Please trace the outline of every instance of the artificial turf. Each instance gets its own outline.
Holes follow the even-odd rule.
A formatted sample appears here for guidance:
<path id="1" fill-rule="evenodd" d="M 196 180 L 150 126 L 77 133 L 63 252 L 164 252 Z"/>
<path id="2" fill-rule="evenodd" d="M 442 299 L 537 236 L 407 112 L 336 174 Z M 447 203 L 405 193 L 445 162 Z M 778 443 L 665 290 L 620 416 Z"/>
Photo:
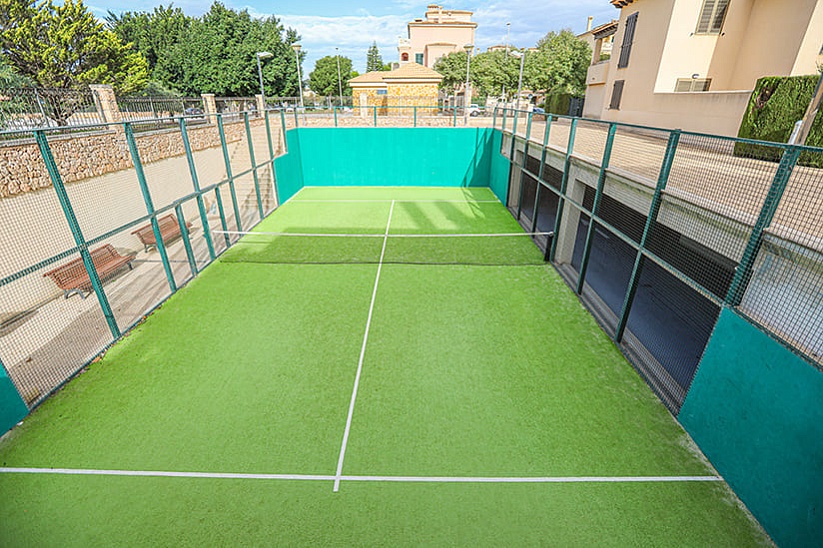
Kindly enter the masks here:
<path id="1" fill-rule="evenodd" d="M 512 242 L 512 264 L 408 264 L 400 259 L 382 266 L 344 466 L 343 475 L 426 476 L 643 476 L 715 474 L 692 448 L 686 435 L 549 266 L 535 266 L 541 256 L 526 237 Z M 334 475 L 378 266 L 373 262 L 292 264 L 273 254 L 263 236 L 252 236 L 226 253 L 94 364 L 0 441 L 0 466 L 15 467 Z M 723 482 L 580 483 L 558 484 L 387 483 L 345 480 L 334 494 L 331 481 L 0 474 L 0 545 L 469 544 L 745 546 L 769 542 Z M 260 232 L 384 233 L 391 212 L 391 232 L 512 232 L 520 229 L 502 205 L 479 203 L 494 197 L 483 189 L 305 189 L 257 227 Z M 386 258 L 412 258 L 406 239 L 387 242 Z M 379 256 L 383 239 L 370 239 L 379 246 L 356 251 Z M 311 200 L 370 200 L 387 202 L 316 202 Z M 293 261 L 311 261 L 313 251 Z M 481 250 L 482 239 L 468 246 Z"/>

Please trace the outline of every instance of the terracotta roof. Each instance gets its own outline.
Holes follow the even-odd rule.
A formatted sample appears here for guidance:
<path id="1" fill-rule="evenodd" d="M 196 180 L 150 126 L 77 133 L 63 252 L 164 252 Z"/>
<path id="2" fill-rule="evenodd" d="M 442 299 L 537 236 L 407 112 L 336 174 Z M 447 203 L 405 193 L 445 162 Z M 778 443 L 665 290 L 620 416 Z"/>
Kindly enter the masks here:
<path id="1" fill-rule="evenodd" d="M 371 71 L 358 76 L 349 80 L 348 83 L 383 83 L 383 75 L 388 74 L 388 71 Z"/>
<path id="2" fill-rule="evenodd" d="M 633 3 L 634 0 L 611 0 L 612 5 L 619 9 Z"/>
<path id="3" fill-rule="evenodd" d="M 443 76 L 439 73 L 422 65 L 412 62 L 401 64 L 400 68 L 387 72 L 383 73 L 384 80 L 393 79 L 415 79 L 428 80 L 435 79 L 439 81 L 443 79 Z"/>
<path id="4" fill-rule="evenodd" d="M 434 43 L 430 43 L 426 44 L 427 48 L 429 46 L 455 46 L 457 45 L 453 43 L 439 42 L 432 42 Z"/>
<path id="5" fill-rule="evenodd" d="M 442 81 L 443 77 L 440 73 L 419 64 L 412 62 L 401 64 L 400 68 L 390 71 L 374 71 L 366 73 L 349 80 L 349 84 L 383 84 L 390 80 L 431 80 Z"/>

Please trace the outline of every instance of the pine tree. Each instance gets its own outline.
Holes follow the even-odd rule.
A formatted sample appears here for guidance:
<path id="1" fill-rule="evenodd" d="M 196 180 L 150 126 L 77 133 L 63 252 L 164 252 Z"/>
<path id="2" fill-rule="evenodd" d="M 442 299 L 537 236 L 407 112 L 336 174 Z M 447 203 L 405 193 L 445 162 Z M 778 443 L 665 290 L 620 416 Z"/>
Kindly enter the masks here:
<path id="1" fill-rule="evenodd" d="M 382 56 L 380 55 L 379 50 L 375 41 L 369 48 L 367 54 L 367 64 L 366 68 L 367 72 L 376 71 L 381 71 L 386 70 L 382 60 Z"/>

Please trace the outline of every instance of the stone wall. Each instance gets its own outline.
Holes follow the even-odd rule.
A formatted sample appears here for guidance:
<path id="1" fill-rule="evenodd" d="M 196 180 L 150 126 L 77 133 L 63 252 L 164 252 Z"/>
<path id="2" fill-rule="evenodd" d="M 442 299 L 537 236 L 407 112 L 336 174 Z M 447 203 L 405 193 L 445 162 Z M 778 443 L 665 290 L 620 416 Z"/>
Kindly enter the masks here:
<path id="1" fill-rule="evenodd" d="M 133 167 L 125 135 L 120 127 L 111 127 L 110 129 L 77 135 L 49 137 L 49 144 L 62 179 L 66 184 Z M 0 164 L 5 167 L 0 173 L 0 199 L 51 186 L 51 182 L 37 144 L 29 141 L 0 147 Z M 142 162 L 145 164 L 184 154 L 184 147 L 178 128 L 164 130 L 136 135 L 136 141 Z M 216 124 L 206 124 L 188 128 L 189 139 L 193 152 L 220 146 L 219 133 Z M 224 124 L 227 143 L 240 141 L 246 128 L 242 121 Z M 264 119 L 256 119 L 249 122 L 253 128 L 264 124 Z"/>

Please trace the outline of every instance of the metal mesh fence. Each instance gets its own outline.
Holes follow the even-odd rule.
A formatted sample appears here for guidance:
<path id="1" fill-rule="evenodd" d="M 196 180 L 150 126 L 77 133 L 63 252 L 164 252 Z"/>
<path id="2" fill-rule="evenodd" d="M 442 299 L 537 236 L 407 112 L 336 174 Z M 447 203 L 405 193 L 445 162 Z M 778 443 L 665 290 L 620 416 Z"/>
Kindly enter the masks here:
<path id="1" fill-rule="evenodd" d="M 76 90 L 40 88 L 0 88 L 0 131 L 28 130 L 42 128 L 50 128 L 80 126 L 103 123 L 93 92 L 89 89 Z"/>
<path id="2" fill-rule="evenodd" d="M 65 137 L 59 129 L 41 130 L 0 146 L 0 159 L 6 167 L 0 193 L 0 215 L 15 232 L 0 256 L 0 359 L 27 405 L 34 406 L 57 388 L 237 240 L 237 236 L 224 236 L 224 230 L 251 229 L 275 204 L 268 139 L 263 118 L 253 120 L 253 141 L 262 151 L 255 165 L 250 159 L 246 123 L 225 124 L 224 131 L 214 114 L 198 124 L 187 117 L 157 131 L 139 133 L 132 123 L 93 126 L 93 132 Z M 227 157 L 236 173 L 266 173 L 268 187 L 258 202 L 256 193 L 244 188 L 239 191 L 250 213 L 246 223 L 238 223 L 231 187 L 239 182 L 228 176 Z"/>
<path id="3" fill-rule="evenodd" d="M 823 204 L 823 171 L 810 166 L 823 151 L 770 143 L 752 143 L 745 140 L 549 115 L 548 146 L 543 147 L 539 130 L 528 145 L 508 139 L 513 129 L 509 113 L 500 108 L 495 115 L 495 127 L 504 129 L 503 152 L 512 162 L 509 208 L 526 230 L 554 231 L 547 250 L 550 259 L 663 400 L 674 411 L 680 409 L 723 305 L 734 307 L 805 358 L 823 365 L 823 352 L 820 299 L 823 282 L 823 227 L 819 213 Z M 572 155 L 567 155 L 568 142 L 573 142 Z"/>

